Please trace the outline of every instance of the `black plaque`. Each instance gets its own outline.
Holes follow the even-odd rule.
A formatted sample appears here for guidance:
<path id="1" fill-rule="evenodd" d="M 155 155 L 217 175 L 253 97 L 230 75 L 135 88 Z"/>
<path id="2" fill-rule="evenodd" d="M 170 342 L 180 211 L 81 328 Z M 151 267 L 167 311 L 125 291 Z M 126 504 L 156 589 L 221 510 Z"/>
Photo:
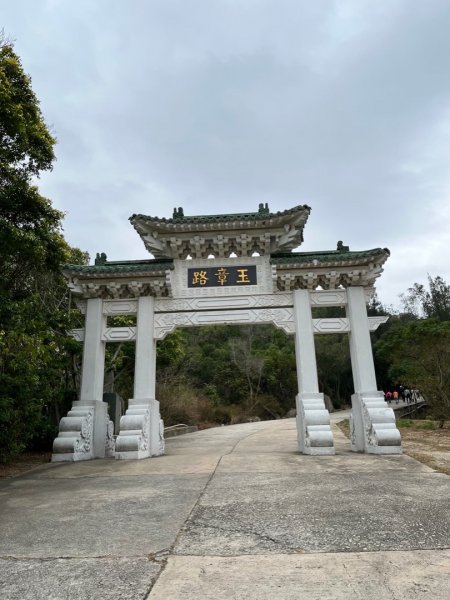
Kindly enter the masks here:
<path id="1" fill-rule="evenodd" d="M 194 288 L 219 287 L 257 285 L 257 274 L 256 265 L 249 266 L 224 266 L 193 268 L 188 268 L 188 288 Z"/>

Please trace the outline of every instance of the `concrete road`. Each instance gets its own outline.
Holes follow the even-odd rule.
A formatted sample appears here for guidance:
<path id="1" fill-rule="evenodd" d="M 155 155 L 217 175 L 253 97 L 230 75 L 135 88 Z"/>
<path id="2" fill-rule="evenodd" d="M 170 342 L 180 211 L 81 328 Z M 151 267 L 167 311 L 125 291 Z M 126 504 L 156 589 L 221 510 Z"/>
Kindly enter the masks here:
<path id="1" fill-rule="evenodd" d="M 282 420 L 212 429 L 167 440 L 167 456 L 140 461 L 99 460 L 83 463 L 46 465 L 20 477 L 0 483 L 0 599 L 5 600 L 114 600 L 264 599 L 402 599 L 449 600 L 450 591 L 450 480 L 406 456 L 382 457 L 350 453 L 348 440 L 334 427 L 337 456 L 309 457 L 296 454 L 295 420 Z"/>

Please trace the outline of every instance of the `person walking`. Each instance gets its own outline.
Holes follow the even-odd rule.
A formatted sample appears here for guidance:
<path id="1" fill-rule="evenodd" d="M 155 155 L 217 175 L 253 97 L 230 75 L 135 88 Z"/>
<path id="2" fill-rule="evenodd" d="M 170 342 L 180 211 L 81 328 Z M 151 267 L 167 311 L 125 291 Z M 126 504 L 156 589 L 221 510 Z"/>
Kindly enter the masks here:
<path id="1" fill-rule="evenodd" d="M 397 390 L 394 390 L 393 394 L 393 398 L 396 402 L 396 404 L 399 404 L 399 394 Z"/>
<path id="2" fill-rule="evenodd" d="M 410 389 L 406 387 L 404 390 L 404 397 L 407 404 L 410 404 L 411 400 L 411 393 Z"/>
<path id="3" fill-rule="evenodd" d="M 392 398 L 392 394 L 390 390 L 388 390 L 385 394 L 385 399 L 390 406 Z"/>

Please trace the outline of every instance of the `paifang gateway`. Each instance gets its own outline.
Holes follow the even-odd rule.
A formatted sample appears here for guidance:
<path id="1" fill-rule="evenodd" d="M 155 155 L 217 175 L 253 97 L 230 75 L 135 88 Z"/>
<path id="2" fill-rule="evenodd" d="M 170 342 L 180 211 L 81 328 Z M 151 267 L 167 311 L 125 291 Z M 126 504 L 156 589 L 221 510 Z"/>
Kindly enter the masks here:
<path id="1" fill-rule="evenodd" d="M 71 335 L 84 344 L 80 395 L 66 417 L 62 417 L 53 448 L 52 461 L 76 461 L 108 456 L 118 459 L 140 459 L 164 454 L 164 428 L 155 394 L 156 366 L 156 343 L 176 328 L 220 324 L 248 324 L 271 323 L 294 336 L 298 385 L 296 400 L 298 452 L 311 455 L 327 455 L 335 452 L 329 416 L 318 384 L 314 334 L 348 333 L 354 384 L 351 423 L 351 447 L 354 451 L 378 454 L 401 454 L 401 441 L 392 409 L 386 406 L 382 392 L 377 390 L 370 335 L 388 317 L 368 317 L 366 305 L 390 252 L 385 247 L 353 252 L 339 241 L 335 250 L 312 252 L 293 252 L 301 245 L 310 207 L 303 205 L 272 214 L 266 203 L 255 213 L 186 216 L 182 208 L 175 209 L 172 218 L 161 218 L 135 214 L 129 219 L 153 258 L 135 261 L 108 261 L 105 254 L 98 254 L 94 266 L 66 265 L 64 271 L 76 303 L 85 316 L 85 328 L 71 331 Z M 106 342 L 126 342 L 136 343 L 134 390 L 116 437 L 103 396 L 105 351 Z M 346 317 L 313 319 L 312 307 L 344 306 Z M 136 315 L 136 325 L 132 327 L 108 327 L 107 317 L 118 315 Z"/>

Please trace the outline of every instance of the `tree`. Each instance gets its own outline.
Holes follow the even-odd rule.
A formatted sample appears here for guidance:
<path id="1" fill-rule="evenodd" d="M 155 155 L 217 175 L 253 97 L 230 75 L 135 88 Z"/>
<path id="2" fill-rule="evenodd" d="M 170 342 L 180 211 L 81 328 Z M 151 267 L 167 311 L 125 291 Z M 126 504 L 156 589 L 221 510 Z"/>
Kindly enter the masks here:
<path id="1" fill-rule="evenodd" d="M 252 415 L 259 402 L 259 395 L 261 391 L 261 385 L 264 365 L 265 363 L 264 357 L 255 348 L 255 328 L 250 326 L 241 328 L 243 334 L 238 338 L 234 338 L 229 341 L 230 354 L 231 360 L 236 370 L 244 376 L 247 386 L 247 392 L 245 400 L 245 409 L 248 415 Z"/>
<path id="2" fill-rule="evenodd" d="M 441 321 L 450 321 L 450 286 L 440 276 L 432 277 L 428 274 L 428 291 L 423 284 L 415 283 L 412 287 L 408 289 L 407 293 L 401 296 L 404 306 L 406 312 L 417 318 L 423 316 L 437 319 Z"/>
<path id="3" fill-rule="evenodd" d="M 322 392 L 330 397 L 335 407 L 338 407 L 344 404 L 348 404 L 353 390 L 353 381 L 348 336 L 344 334 L 335 334 L 324 336 L 316 336 L 315 341 L 319 385 Z"/>
<path id="4" fill-rule="evenodd" d="M 41 172 L 50 170 L 55 157 L 53 150 L 55 142 L 44 121 L 28 75 L 24 73 L 19 57 L 15 54 L 12 44 L 0 35 L 0 460 L 4 460 L 22 450 L 39 437 L 51 438 L 60 416 L 76 392 L 79 348 L 66 334 L 66 330 L 72 327 L 77 311 L 69 312 L 69 295 L 61 270 L 61 262 L 85 262 L 88 255 L 68 246 L 61 233 L 62 213 L 54 209 L 49 200 L 40 195 L 35 182 Z"/>
<path id="5" fill-rule="evenodd" d="M 0 459 L 4 460 L 31 446 L 46 450 L 56 434 L 59 419 L 66 413 L 76 396 L 79 383 L 81 356 L 81 346 L 67 335 L 67 330 L 79 326 L 82 317 L 78 310 L 70 308 L 69 292 L 62 272 L 47 271 L 33 276 L 33 291 L 20 299 L 10 300 L 6 305 L 0 330 Z M 87 256 L 78 250 L 74 251 L 66 245 L 66 258 L 68 262 L 87 262 Z"/>
<path id="6" fill-rule="evenodd" d="M 432 415 L 443 424 L 444 420 L 450 418 L 450 322 L 433 319 L 421 319 L 405 322 L 399 320 L 379 339 L 376 345 L 376 353 L 390 363 L 390 374 L 393 381 L 402 381 L 414 388 L 418 388 L 423 394 L 429 404 Z"/>
<path id="7" fill-rule="evenodd" d="M 32 292 L 35 276 L 48 270 L 57 271 L 64 256 L 64 242 L 61 232 L 62 213 L 52 207 L 50 201 L 39 194 L 35 181 L 41 172 L 50 170 L 55 158 L 53 148 L 55 141 L 48 130 L 40 110 L 38 101 L 32 89 L 30 77 L 24 73 L 20 59 L 15 53 L 12 45 L 1 35 L 0 40 L 0 273 L 0 294 L 3 298 L 3 304 L 8 298 L 17 299 Z"/>

